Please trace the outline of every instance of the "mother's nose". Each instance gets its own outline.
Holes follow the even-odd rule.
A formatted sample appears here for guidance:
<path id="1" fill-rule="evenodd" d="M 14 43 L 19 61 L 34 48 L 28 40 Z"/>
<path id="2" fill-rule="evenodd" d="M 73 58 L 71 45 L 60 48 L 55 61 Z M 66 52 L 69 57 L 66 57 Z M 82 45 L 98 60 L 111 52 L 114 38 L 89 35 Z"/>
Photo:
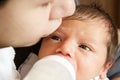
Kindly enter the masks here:
<path id="1" fill-rule="evenodd" d="M 50 16 L 52 17 L 50 18 L 60 18 L 72 15 L 74 13 L 75 9 L 75 1 L 73 0 L 54 0 L 53 7 L 51 12 L 52 12 Z"/>

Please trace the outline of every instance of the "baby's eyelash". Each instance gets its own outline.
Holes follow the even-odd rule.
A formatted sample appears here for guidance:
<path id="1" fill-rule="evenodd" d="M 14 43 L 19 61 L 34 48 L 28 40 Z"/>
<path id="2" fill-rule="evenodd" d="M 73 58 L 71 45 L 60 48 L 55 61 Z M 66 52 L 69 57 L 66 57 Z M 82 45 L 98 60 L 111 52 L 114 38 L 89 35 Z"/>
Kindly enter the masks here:
<path id="1" fill-rule="evenodd" d="M 59 36 L 54 35 L 50 37 L 50 38 L 54 40 L 61 41 L 61 38 Z"/>
<path id="2" fill-rule="evenodd" d="M 79 45 L 80 48 L 90 51 L 91 50 L 88 46 L 84 45 Z"/>
<path id="3" fill-rule="evenodd" d="M 42 7 L 45 7 L 49 5 L 49 3 L 46 3 L 42 4 Z"/>

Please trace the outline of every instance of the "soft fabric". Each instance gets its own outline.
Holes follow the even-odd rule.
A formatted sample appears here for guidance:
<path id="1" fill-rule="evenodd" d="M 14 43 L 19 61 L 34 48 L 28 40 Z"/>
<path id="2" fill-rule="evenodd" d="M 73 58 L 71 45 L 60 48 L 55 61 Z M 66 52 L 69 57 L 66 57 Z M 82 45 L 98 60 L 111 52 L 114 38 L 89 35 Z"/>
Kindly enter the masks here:
<path id="1" fill-rule="evenodd" d="M 14 49 L 11 47 L 7 47 L 5 48 L 1 48 L 0 51 L 0 80 L 20 80 L 20 78 L 19 74 L 16 69 L 14 62 L 14 58 L 15 54 Z"/>

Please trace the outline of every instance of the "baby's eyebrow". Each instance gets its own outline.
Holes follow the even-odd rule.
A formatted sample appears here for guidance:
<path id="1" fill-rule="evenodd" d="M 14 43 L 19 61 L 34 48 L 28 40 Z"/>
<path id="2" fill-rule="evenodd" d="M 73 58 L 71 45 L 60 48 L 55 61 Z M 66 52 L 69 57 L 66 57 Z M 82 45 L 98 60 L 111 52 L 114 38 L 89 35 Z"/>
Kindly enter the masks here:
<path id="1" fill-rule="evenodd" d="M 62 29 L 64 28 L 61 28 L 57 29 L 53 34 L 52 32 L 53 36 L 55 34 L 63 38 L 65 38 L 67 34 L 66 35 L 65 30 Z"/>
<path id="2" fill-rule="evenodd" d="M 62 34 L 65 35 L 65 31 L 63 27 L 60 27 L 57 31 L 57 32 Z"/>

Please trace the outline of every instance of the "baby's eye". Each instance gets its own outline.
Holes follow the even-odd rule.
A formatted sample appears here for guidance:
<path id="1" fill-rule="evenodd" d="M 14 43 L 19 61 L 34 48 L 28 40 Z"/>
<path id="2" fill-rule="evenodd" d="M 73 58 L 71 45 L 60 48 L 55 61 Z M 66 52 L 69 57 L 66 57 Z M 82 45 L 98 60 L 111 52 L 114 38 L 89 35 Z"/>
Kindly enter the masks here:
<path id="1" fill-rule="evenodd" d="M 49 3 L 46 3 L 42 4 L 42 7 L 45 7 L 49 5 Z"/>
<path id="2" fill-rule="evenodd" d="M 90 48 L 88 46 L 84 45 L 80 45 L 79 47 L 86 50 L 90 51 Z"/>
<path id="3" fill-rule="evenodd" d="M 46 7 L 54 1 L 52 0 L 46 0 L 48 1 L 43 1 L 42 6 L 42 7 Z"/>
<path id="4" fill-rule="evenodd" d="M 61 41 L 61 39 L 57 36 L 51 36 L 51 39 L 59 41 Z"/>

